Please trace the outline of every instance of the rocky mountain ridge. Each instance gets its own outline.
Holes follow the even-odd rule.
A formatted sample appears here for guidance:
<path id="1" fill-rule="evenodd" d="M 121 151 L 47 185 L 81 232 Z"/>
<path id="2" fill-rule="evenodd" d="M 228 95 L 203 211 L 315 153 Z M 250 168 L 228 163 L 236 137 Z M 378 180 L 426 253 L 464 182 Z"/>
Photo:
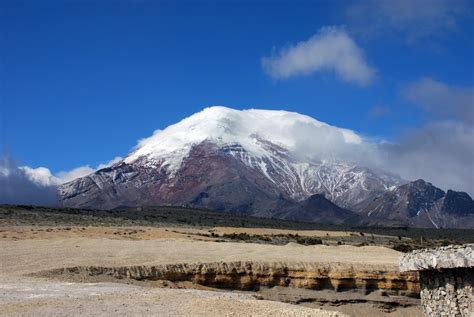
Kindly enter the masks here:
<path id="1" fill-rule="evenodd" d="M 59 187 L 59 195 L 62 205 L 75 207 L 112 208 L 123 206 L 135 206 L 172 205 L 200 207 L 251 215 L 333 223 L 379 223 L 407 225 L 438 226 L 457 224 L 451 220 L 440 219 L 472 216 L 472 200 L 467 194 L 450 191 L 446 194 L 433 186 L 421 186 L 417 181 L 411 183 L 387 172 L 367 168 L 343 159 L 345 154 L 330 143 L 341 143 L 343 148 L 350 148 L 363 142 L 360 136 L 349 130 L 333 127 L 303 115 L 281 111 L 255 110 L 239 111 L 223 107 L 211 107 L 161 131 L 157 131 L 149 138 L 140 141 L 136 149 L 120 162 L 82 178 L 77 179 Z M 307 134 L 313 135 L 315 140 L 306 138 Z M 403 205 L 408 203 L 412 204 L 408 209 Z"/>
<path id="2" fill-rule="evenodd" d="M 398 221 L 404 220 L 407 224 L 412 226 L 433 227 L 437 228 L 444 227 L 459 227 L 470 228 L 474 227 L 474 202 L 468 194 L 463 192 L 457 192 L 450 190 L 446 192 L 420 179 L 400 186 L 395 189 L 387 192 L 381 195 L 368 204 L 362 212 L 369 217 L 373 216 L 379 218 Z"/>

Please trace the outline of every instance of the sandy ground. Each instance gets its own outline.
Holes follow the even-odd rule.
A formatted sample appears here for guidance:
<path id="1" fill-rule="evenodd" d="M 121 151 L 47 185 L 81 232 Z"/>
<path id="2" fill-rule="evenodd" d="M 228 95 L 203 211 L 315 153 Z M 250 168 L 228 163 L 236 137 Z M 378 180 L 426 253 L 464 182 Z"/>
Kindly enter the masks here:
<path id="1" fill-rule="evenodd" d="M 243 261 L 295 263 L 317 263 L 326 264 L 331 267 L 341 269 L 345 267 L 350 268 L 356 265 L 358 269 L 364 268 L 378 270 L 382 269 L 396 270 L 398 266 L 399 252 L 384 247 L 370 246 L 358 247 L 342 245 L 337 247 L 320 245 L 310 246 L 305 246 L 293 243 L 282 246 L 247 243 L 239 243 L 227 242 L 223 243 L 177 239 L 139 240 L 119 240 L 83 238 L 52 239 L 44 239 L 30 240 L 0 241 L 1 259 L 1 275 L 12 275 L 25 274 L 57 268 L 73 266 L 120 266 L 186 263 L 197 263 Z"/>
<path id="2" fill-rule="evenodd" d="M 271 229 L 267 228 L 239 228 L 231 227 L 195 228 L 167 228 L 145 227 L 98 227 L 92 226 L 80 227 L 76 227 L 18 226 L 0 227 L 0 239 L 14 240 L 27 239 L 59 239 L 75 237 L 139 240 L 173 238 L 191 239 L 190 235 L 202 234 L 198 237 L 193 237 L 202 240 L 213 240 L 201 235 L 213 233 L 221 235 L 223 234 L 242 233 L 257 235 L 284 235 L 289 234 L 312 237 L 348 237 L 357 233 L 345 231 L 302 230 Z M 380 237 L 380 235 L 374 235 Z"/>
<path id="3" fill-rule="evenodd" d="M 400 253 L 383 247 L 369 246 L 362 247 L 346 246 L 304 246 L 293 243 L 283 246 L 248 243 L 212 242 L 203 237 L 193 235 L 191 231 L 200 229 L 89 227 L 56 228 L 20 227 L 2 227 L 0 231 L 0 316 L 62 316 L 66 315 L 119 316 L 265 316 L 342 316 L 336 312 L 325 312 L 315 308 L 292 305 L 273 301 L 258 300 L 252 295 L 227 292 L 213 292 L 202 290 L 155 288 L 117 283 L 71 283 L 27 277 L 31 273 L 69 266 L 88 265 L 118 266 L 231 261 L 254 261 L 292 263 L 297 262 L 320 263 L 332 268 L 354 267 L 372 269 L 396 269 Z M 245 229 L 247 233 L 264 234 L 271 232 L 278 234 L 280 230 L 266 229 Z M 240 232 L 233 228 L 213 228 L 220 233 Z M 325 236 L 327 232 L 312 231 L 303 235 Z"/>
<path id="4" fill-rule="evenodd" d="M 320 237 L 345 237 L 350 236 L 354 232 L 340 231 L 334 231 L 312 230 L 291 230 L 281 229 L 259 228 L 246 228 L 224 227 L 215 227 L 214 229 L 216 233 L 228 233 L 226 234 L 235 233 L 243 233 L 264 235 L 289 234 L 297 234 L 301 236 Z"/>
<path id="5" fill-rule="evenodd" d="M 387 297 L 381 296 L 379 292 L 373 292 L 365 296 L 366 302 L 356 302 L 362 297 L 356 291 L 336 292 L 329 290 L 325 290 L 315 291 L 307 289 L 299 289 L 284 287 L 262 288 L 257 294 L 268 300 L 281 301 L 291 301 L 292 297 L 310 299 L 309 301 L 300 303 L 300 306 L 318 308 L 325 310 L 342 312 L 351 316 L 392 317 L 422 317 L 423 315 L 419 306 L 413 306 L 399 307 L 393 311 L 384 311 L 383 304 L 384 301 L 391 301 Z M 416 299 L 404 298 L 400 300 L 404 302 L 412 302 Z M 336 302 L 342 300 L 346 302 L 342 305 Z M 315 299 L 321 299 L 321 301 L 311 301 Z M 331 300 L 337 301 L 332 303 Z"/>
<path id="6" fill-rule="evenodd" d="M 344 316 L 340 313 L 323 311 L 318 309 L 301 307 L 272 301 L 257 300 L 252 296 L 240 294 L 197 290 L 149 288 L 113 283 L 82 284 L 36 281 L 38 280 L 24 280 L 14 283 L 2 283 L 0 287 L 0 316 L 141 316 L 322 316 Z"/>

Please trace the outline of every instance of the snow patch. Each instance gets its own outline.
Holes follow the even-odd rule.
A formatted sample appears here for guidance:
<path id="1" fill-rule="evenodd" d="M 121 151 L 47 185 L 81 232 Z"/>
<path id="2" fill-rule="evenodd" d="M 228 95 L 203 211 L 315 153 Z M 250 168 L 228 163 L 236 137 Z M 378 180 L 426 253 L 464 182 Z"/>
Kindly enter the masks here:
<path id="1" fill-rule="evenodd" d="M 299 160 L 314 159 L 322 159 L 339 151 L 335 145 L 351 145 L 368 146 L 361 136 L 351 130 L 334 127 L 305 115 L 292 112 L 283 111 L 250 109 L 241 111 L 219 106 L 208 108 L 162 130 L 156 130 L 151 137 L 140 140 L 134 151 L 123 160 L 129 164 L 134 162 L 140 158 L 145 157 L 150 160 L 163 160 L 163 164 L 168 166 L 168 170 L 172 173 L 178 170 L 183 160 L 189 153 L 193 146 L 207 140 L 220 145 L 239 144 L 252 156 L 256 158 L 272 157 L 276 154 L 267 148 L 266 143 L 271 143 L 289 151 L 294 158 Z"/>

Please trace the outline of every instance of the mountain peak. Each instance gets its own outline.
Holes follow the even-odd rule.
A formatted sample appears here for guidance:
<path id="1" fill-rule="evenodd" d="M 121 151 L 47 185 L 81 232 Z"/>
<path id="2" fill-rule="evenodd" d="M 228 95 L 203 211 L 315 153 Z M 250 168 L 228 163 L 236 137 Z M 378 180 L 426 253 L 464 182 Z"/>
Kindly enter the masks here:
<path id="1" fill-rule="evenodd" d="M 133 152 L 126 157 L 125 162 L 131 163 L 141 158 L 145 158 L 152 163 L 156 162 L 162 165 L 164 161 L 172 172 L 177 169 L 193 147 L 207 140 L 222 146 L 227 145 L 239 145 L 254 157 L 259 158 L 272 156 L 272 152 L 268 150 L 268 145 L 274 145 L 280 147 L 296 158 L 302 156 L 322 159 L 326 156 L 330 157 L 342 147 L 349 144 L 361 144 L 363 141 L 361 137 L 353 131 L 332 126 L 302 114 L 279 110 L 262 110 L 258 109 L 238 110 L 222 106 L 212 106 L 204 109 L 183 120 L 164 129 L 155 131 L 153 135 L 140 141 Z"/>
<path id="2" fill-rule="evenodd" d="M 223 116 L 238 112 L 238 110 L 228 107 L 221 105 L 213 105 L 215 106 L 210 106 L 205 108 L 200 112 L 198 113 L 202 113 L 208 115 L 218 115 Z"/>
<path id="3" fill-rule="evenodd" d="M 381 217 L 390 221 L 438 226 L 461 225 L 452 220 L 453 215 L 466 217 L 472 214 L 473 200 L 466 194 L 450 192 L 446 195 L 442 190 L 423 180 L 406 183 L 398 177 L 357 163 L 362 162 L 366 163 L 373 153 L 371 145 L 353 131 L 331 126 L 305 115 L 287 111 L 250 109 L 246 110 L 237 110 L 221 106 L 213 106 L 205 109 L 140 141 L 135 150 L 119 163 L 59 187 L 59 195 L 64 206 L 111 208 L 123 205 L 129 206 L 158 205 L 166 204 L 197 207 L 262 216 L 336 223 L 357 223 L 367 216 L 372 219 Z"/>
<path id="4" fill-rule="evenodd" d="M 315 194 L 325 194 L 326 198 L 344 208 L 360 208 L 367 200 L 400 183 L 400 179 L 381 171 L 376 173 L 348 159 L 348 152 L 363 154 L 369 145 L 353 131 L 332 126 L 302 114 L 278 110 L 263 110 L 257 109 L 237 110 L 221 106 L 209 107 L 162 130 L 157 130 L 151 137 L 141 140 L 133 152 L 108 170 L 100 171 L 61 188 L 61 196 L 73 204 L 77 202 L 89 204 L 93 201 L 100 201 L 99 205 L 114 206 L 119 201 L 104 199 L 103 191 L 108 187 L 112 197 L 123 199 L 123 203 L 137 204 L 136 196 L 146 195 L 140 201 L 186 203 L 198 201 L 203 204 L 211 200 L 198 195 L 214 188 L 214 192 L 226 191 L 212 199 L 212 203 L 248 194 L 253 187 L 266 202 L 280 196 L 295 201 L 302 201 Z M 253 209 L 252 198 L 245 203 L 234 206 L 227 201 L 221 209 Z M 124 197 L 118 197 L 119 190 L 125 192 Z M 89 192 L 78 197 L 77 191 Z M 135 193 L 137 188 L 151 188 Z M 200 190 L 195 198 L 193 191 Z M 212 205 L 220 210 L 222 206 Z"/>

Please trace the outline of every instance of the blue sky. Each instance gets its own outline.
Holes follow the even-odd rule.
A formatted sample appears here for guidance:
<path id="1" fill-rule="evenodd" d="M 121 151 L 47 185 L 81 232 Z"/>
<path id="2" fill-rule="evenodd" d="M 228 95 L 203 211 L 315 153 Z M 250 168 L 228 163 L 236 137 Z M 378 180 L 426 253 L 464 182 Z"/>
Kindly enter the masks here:
<path id="1" fill-rule="evenodd" d="M 424 128 L 450 120 L 471 133 L 472 121 L 464 116 L 472 116 L 472 92 L 474 80 L 474 6 L 472 1 L 331 1 L 182 1 L 3 1 L 0 6 L 1 52 L 1 149 L 22 165 L 47 167 L 54 173 L 85 165 L 96 166 L 118 156 L 123 156 L 142 138 L 210 105 L 224 105 L 238 109 L 253 108 L 280 109 L 300 112 L 334 125 L 354 130 L 370 138 L 403 142 L 411 132 L 417 134 L 412 139 L 429 132 Z M 299 49 L 310 58 L 309 64 L 290 65 L 291 54 Z M 336 49 L 342 50 L 341 55 L 322 56 L 320 61 L 314 59 L 323 48 L 331 54 Z M 461 105 L 437 105 L 437 100 L 452 100 L 452 95 Z M 334 36 L 339 37 L 342 46 L 331 47 Z M 360 66 L 370 72 L 360 81 Z M 291 75 L 282 75 L 280 67 L 282 62 Z M 346 58 L 355 64 L 341 66 L 340 61 Z M 457 109 L 469 110 L 461 118 Z M 262 62 L 265 58 L 270 61 L 270 70 Z M 424 88 L 427 95 L 418 95 Z"/>

